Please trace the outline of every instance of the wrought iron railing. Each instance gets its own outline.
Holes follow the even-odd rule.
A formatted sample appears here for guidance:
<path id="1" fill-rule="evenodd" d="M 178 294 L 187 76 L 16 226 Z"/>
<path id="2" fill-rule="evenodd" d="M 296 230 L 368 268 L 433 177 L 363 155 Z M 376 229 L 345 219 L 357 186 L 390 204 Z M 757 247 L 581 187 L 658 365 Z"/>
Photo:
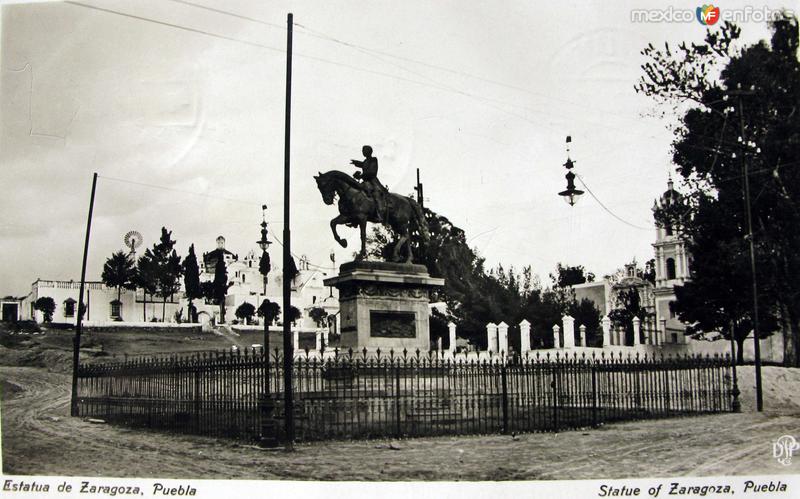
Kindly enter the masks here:
<path id="1" fill-rule="evenodd" d="M 293 366 L 296 435 L 302 440 L 548 431 L 596 426 L 606 422 L 731 411 L 733 394 L 730 382 L 730 360 L 726 357 L 680 356 L 676 357 L 579 355 L 539 355 L 511 358 L 469 358 L 460 354 L 443 358 L 436 353 L 357 352 L 298 355 Z M 79 370 L 79 415 L 103 418 L 112 422 L 206 435 L 258 439 L 261 430 L 262 402 L 269 379 L 270 395 L 274 400 L 277 428 L 281 428 L 283 373 L 280 352 L 270 353 L 269 370 L 261 349 L 130 360 L 118 363 L 82 365 Z"/>

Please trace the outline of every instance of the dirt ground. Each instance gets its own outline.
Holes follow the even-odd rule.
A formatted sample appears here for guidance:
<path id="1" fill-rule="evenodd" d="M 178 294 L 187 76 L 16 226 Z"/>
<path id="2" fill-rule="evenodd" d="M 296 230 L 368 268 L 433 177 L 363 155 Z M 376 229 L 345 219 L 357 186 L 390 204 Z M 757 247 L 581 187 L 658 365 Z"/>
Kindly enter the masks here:
<path id="1" fill-rule="evenodd" d="M 520 480 L 775 474 L 798 473 L 800 461 L 782 467 L 772 456 L 772 441 L 784 434 L 800 436 L 800 403 L 795 395 L 800 384 L 800 369 L 764 368 L 765 413 L 753 412 L 753 367 L 740 368 L 744 413 L 612 424 L 596 430 L 510 436 L 443 437 L 394 441 L 339 441 L 297 445 L 294 452 L 267 451 L 225 440 L 134 430 L 70 418 L 68 412 L 70 377 L 64 372 L 51 372 L 41 367 L 0 367 L 3 472 L 7 474 L 64 475 L 158 478 L 333 480 Z"/>

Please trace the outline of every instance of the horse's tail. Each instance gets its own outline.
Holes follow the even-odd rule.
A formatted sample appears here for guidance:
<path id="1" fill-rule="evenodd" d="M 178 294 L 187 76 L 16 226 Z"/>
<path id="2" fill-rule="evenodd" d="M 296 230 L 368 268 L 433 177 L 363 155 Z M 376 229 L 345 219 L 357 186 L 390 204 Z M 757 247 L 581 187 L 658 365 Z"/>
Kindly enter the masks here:
<path id="1" fill-rule="evenodd" d="M 419 234 L 425 242 L 430 241 L 430 234 L 423 210 L 417 202 L 410 198 L 408 198 L 413 209 Z"/>

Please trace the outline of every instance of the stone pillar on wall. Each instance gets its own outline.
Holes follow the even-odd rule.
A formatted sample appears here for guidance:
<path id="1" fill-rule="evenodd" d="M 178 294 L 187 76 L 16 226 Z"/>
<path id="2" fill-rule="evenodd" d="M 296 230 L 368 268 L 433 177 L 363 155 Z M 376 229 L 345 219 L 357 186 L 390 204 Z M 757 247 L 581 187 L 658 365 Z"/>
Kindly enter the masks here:
<path id="1" fill-rule="evenodd" d="M 508 325 L 504 321 L 497 325 L 498 337 L 498 353 L 508 354 Z"/>
<path id="2" fill-rule="evenodd" d="M 529 351 L 530 351 L 530 322 L 524 319 L 519 323 L 520 329 L 520 346 L 521 354 L 523 355 Z"/>
<path id="3" fill-rule="evenodd" d="M 637 346 L 641 343 L 640 340 L 641 325 L 641 321 L 638 317 L 634 316 L 632 320 L 633 324 L 633 341 L 632 345 Z"/>
<path id="4" fill-rule="evenodd" d="M 295 328 L 292 332 L 293 336 L 293 348 L 295 353 L 299 352 L 299 330 Z"/>
<path id="5" fill-rule="evenodd" d="M 669 338 L 667 337 L 666 324 L 666 319 L 661 318 L 659 322 L 660 322 L 659 326 L 659 333 L 662 340 L 662 344 L 669 343 Z"/>
<path id="6" fill-rule="evenodd" d="M 497 352 L 498 348 L 497 335 L 498 337 L 497 325 L 493 323 L 488 323 L 486 327 L 487 331 L 487 351 Z"/>
<path id="7" fill-rule="evenodd" d="M 571 348 L 575 346 L 574 323 L 574 318 L 568 315 L 562 317 L 564 344 L 564 348 Z"/>
<path id="8" fill-rule="evenodd" d="M 553 329 L 554 348 L 561 348 L 560 333 L 560 328 L 557 324 L 553 326 L 552 331 Z"/>
<path id="9" fill-rule="evenodd" d="M 604 316 L 601 322 L 603 334 L 603 342 L 602 347 L 611 346 L 611 321 L 608 316 Z"/>
<path id="10" fill-rule="evenodd" d="M 448 322 L 449 344 L 448 351 L 453 355 L 456 351 L 456 324 L 452 322 Z"/>
<path id="11" fill-rule="evenodd" d="M 584 325 L 580 325 L 579 327 L 580 345 L 582 347 L 586 347 L 587 345 L 586 332 L 586 326 Z"/>
<path id="12" fill-rule="evenodd" d="M 317 330 L 315 333 L 315 348 L 316 352 L 321 350 L 322 338 L 322 330 Z"/>
<path id="13" fill-rule="evenodd" d="M 619 346 L 625 346 L 625 340 L 624 329 L 620 326 L 618 326 L 616 330 L 616 344 Z"/>

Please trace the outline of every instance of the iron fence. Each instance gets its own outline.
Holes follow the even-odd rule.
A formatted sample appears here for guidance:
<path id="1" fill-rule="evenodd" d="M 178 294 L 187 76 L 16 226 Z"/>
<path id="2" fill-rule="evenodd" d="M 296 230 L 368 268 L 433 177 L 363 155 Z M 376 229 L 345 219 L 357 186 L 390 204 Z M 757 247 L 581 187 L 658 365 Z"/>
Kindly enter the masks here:
<path id="1" fill-rule="evenodd" d="M 297 438 L 303 440 L 549 431 L 596 426 L 606 422 L 731 411 L 733 394 L 730 377 L 730 360 L 726 357 L 679 356 L 675 357 L 534 354 L 521 358 L 468 358 L 459 354 L 443 358 L 434 352 L 427 354 L 348 352 L 344 354 L 297 356 L 292 370 Z M 78 374 L 79 414 L 119 423 L 206 435 L 256 439 L 260 436 L 267 379 L 276 410 L 273 415 L 279 432 L 283 422 L 283 369 L 279 351 L 270 354 L 269 365 L 262 350 L 233 351 L 158 358 L 134 359 L 118 363 L 81 365 Z"/>

